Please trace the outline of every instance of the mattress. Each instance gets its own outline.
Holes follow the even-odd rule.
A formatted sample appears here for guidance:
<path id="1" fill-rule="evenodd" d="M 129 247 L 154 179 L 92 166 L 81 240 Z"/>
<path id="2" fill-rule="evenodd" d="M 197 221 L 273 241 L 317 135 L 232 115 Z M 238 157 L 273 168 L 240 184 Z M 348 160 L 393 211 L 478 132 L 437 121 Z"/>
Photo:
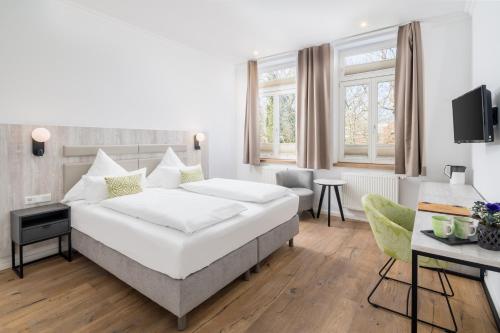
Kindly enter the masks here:
<path id="1" fill-rule="evenodd" d="M 237 216 L 210 227 L 191 234 L 187 234 L 177 230 L 147 222 L 109 209 L 96 204 L 90 204 L 84 201 L 77 201 L 70 203 L 71 209 L 72 227 L 149 268 L 167 275 L 175 279 L 183 279 L 195 272 L 209 265 L 213 262 L 290 219 L 297 213 L 298 197 L 292 193 L 268 203 L 263 204 L 244 202 L 239 202 L 247 207 L 246 211 Z M 169 190 L 190 193 L 179 189 Z M 193 209 L 196 209 L 196 204 L 193 200 Z"/>

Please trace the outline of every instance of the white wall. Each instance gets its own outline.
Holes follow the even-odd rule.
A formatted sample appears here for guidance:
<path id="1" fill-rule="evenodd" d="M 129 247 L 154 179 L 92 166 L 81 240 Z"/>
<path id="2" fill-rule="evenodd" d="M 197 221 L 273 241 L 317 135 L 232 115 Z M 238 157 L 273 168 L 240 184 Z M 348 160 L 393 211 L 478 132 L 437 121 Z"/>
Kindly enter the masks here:
<path id="1" fill-rule="evenodd" d="M 452 109 L 451 100 L 461 95 L 469 89 L 471 78 L 471 19 L 469 15 L 462 15 L 445 17 L 427 21 L 421 23 L 424 67 L 424 97 L 425 119 L 425 131 L 427 174 L 427 179 L 435 181 L 446 181 L 450 180 L 443 173 L 444 165 L 449 164 L 467 166 L 467 182 L 471 183 L 471 149 L 469 144 L 454 144 Z"/>
<path id="2" fill-rule="evenodd" d="M 120 21 L 82 8 L 70 2 L 58 0 L 31 1 L 26 0 L 3 0 L 0 4 L 0 123 L 10 123 L 129 128 L 184 130 L 200 130 L 206 132 L 209 139 L 210 176 L 235 177 L 235 142 L 227 139 L 236 136 L 234 105 L 234 65 L 139 29 Z"/>
<path id="3" fill-rule="evenodd" d="M 476 2 L 472 10 L 472 87 L 476 87 L 484 83 L 492 93 L 493 105 L 500 106 L 500 46 L 497 35 L 500 30 L 500 22 L 498 18 L 500 11 L 500 2 Z M 499 175 L 500 165 L 500 126 L 496 126 L 495 133 L 495 143 L 478 143 L 472 145 L 473 183 L 476 189 L 489 201 L 500 201 L 500 179 Z M 498 312 L 500 313 L 500 274 L 489 272 L 485 279 Z"/>
<path id="4" fill-rule="evenodd" d="M 444 17 L 427 21 L 421 23 L 423 48 L 424 68 L 424 88 L 425 122 L 426 131 L 425 136 L 427 159 L 427 177 L 409 178 L 401 181 L 400 190 L 400 203 L 410 206 L 416 207 L 419 183 L 422 179 L 437 181 L 449 181 L 442 171 L 445 164 L 465 165 L 470 169 L 471 165 L 470 156 L 470 146 L 453 144 L 453 135 L 451 100 L 469 89 L 471 78 L 471 20 L 469 15 L 464 14 Z M 242 159 L 243 133 L 238 136 L 237 174 L 239 178 L 261 181 L 268 181 L 272 179 L 272 173 L 280 169 L 290 168 L 290 166 L 275 166 L 252 167 L 241 163 Z M 246 65 L 239 65 L 237 69 L 237 107 L 238 113 L 237 126 L 242 129 L 244 124 L 246 77 Z M 340 178 L 343 172 L 382 172 L 362 169 L 339 168 L 335 167 L 330 170 L 315 171 L 315 177 L 323 177 Z M 356 218 L 363 218 L 363 215 L 353 211 L 347 211 L 347 215 Z M 332 209 L 337 210 L 336 200 L 332 197 Z M 318 192 L 315 199 L 318 201 Z M 327 207 L 325 202 L 322 207 Z"/>

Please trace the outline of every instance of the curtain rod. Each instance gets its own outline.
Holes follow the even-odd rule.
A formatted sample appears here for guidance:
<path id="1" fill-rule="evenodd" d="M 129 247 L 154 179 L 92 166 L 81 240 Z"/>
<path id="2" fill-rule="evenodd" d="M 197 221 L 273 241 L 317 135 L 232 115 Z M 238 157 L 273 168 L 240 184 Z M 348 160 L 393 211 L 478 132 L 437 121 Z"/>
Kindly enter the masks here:
<path id="1" fill-rule="evenodd" d="M 408 21 L 398 24 L 391 25 L 379 28 L 373 30 L 351 35 L 339 38 L 335 40 L 327 43 L 334 44 L 341 43 L 350 39 L 362 37 L 366 36 L 387 30 L 393 29 L 398 27 L 404 25 L 408 24 L 412 22 L 424 22 L 431 21 L 438 18 L 458 16 L 458 13 L 451 14 L 438 16 L 429 17 L 424 19 L 416 19 Z M 258 58 L 254 58 L 258 61 L 261 61 L 276 57 L 288 55 L 299 51 L 297 50 L 291 50 L 289 51 Z"/>
<path id="2" fill-rule="evenodd" d="M 348 40 L 354 38 L 366 36 L 375 33 L 395 28 L 400 26 L 399 24 L 397 25 L 393 25 L 384 27 L 369 31 L 356 34 L 340 38 L 328 43 L 333 44 Z M 273 58 L 276 58 L 292 54 L 298 52 L 298 50 L 294 49 L 296 50 L 293 50 L 282 52 L 275 54 L 267 56 L 256 58 L 257 61 L 261 61 Z"/>

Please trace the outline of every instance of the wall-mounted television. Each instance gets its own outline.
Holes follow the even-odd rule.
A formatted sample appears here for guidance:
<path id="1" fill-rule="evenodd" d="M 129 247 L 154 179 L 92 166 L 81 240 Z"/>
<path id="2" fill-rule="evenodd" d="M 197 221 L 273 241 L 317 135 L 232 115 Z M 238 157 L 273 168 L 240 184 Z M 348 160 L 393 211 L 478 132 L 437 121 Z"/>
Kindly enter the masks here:
<path id="1" fill-rule="evenodd" d="M 483 85 L 457 98 L 452 101 L 453 115 L 454 139 L 455 143 L 494 142 L 494 136 L 493 127 L 496 123 L 496 108 L 492 108 L 491 92 L 487 90 L 485 85 Z"/>

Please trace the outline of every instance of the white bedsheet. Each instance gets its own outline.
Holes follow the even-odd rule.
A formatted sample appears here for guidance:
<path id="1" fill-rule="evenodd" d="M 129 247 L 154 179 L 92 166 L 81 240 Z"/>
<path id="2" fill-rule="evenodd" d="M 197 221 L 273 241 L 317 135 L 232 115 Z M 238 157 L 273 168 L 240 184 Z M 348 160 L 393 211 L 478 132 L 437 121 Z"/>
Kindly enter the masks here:
<path id="1" fill-rule="evenodd" d="M 229 199 L 243 201 L 247 202 L 264 203 L 280 198 L 286 195 L 290 192 L 290 189 L 278 185 L 248 181 L 220 178 L 214 178 L 206 180 L 184 183 L 180 185 L 181 188 L 195 193 Z"/>
<path id="2" fill-rule="evenodd" d="M 71 203 L 72 227 L 149 268 L 158 271 L 176 279 L 182 279 L 195 272 L 207 266 L 213 262 L 293 217 L 297 213 L 298 197 L 292 193 L 286 196 L 265 204 L 260 204 L 241 202 L 248 209 L 237 216 L 192 234 L 186 234 L 177 230 L 147 222 L 109 209 L 96 204 L 89 204 L 83 201 L 76 201 Z M 179 189 L 168 191 L 175 191 L 188 192 Z"/>
<path id="3" fill-rule="evenodd" d="M 140 193 L 112 198 L 101 201 L 100 205 L 118 212 L 159 225 L 173 228 L 188 233 L 193 233 L 221 222 L 237 215 L 246 210 L 246 207 L 235 201 L 218 198 L 192 193 L 186 193 L 159 188 L 147 188 Z"/>

